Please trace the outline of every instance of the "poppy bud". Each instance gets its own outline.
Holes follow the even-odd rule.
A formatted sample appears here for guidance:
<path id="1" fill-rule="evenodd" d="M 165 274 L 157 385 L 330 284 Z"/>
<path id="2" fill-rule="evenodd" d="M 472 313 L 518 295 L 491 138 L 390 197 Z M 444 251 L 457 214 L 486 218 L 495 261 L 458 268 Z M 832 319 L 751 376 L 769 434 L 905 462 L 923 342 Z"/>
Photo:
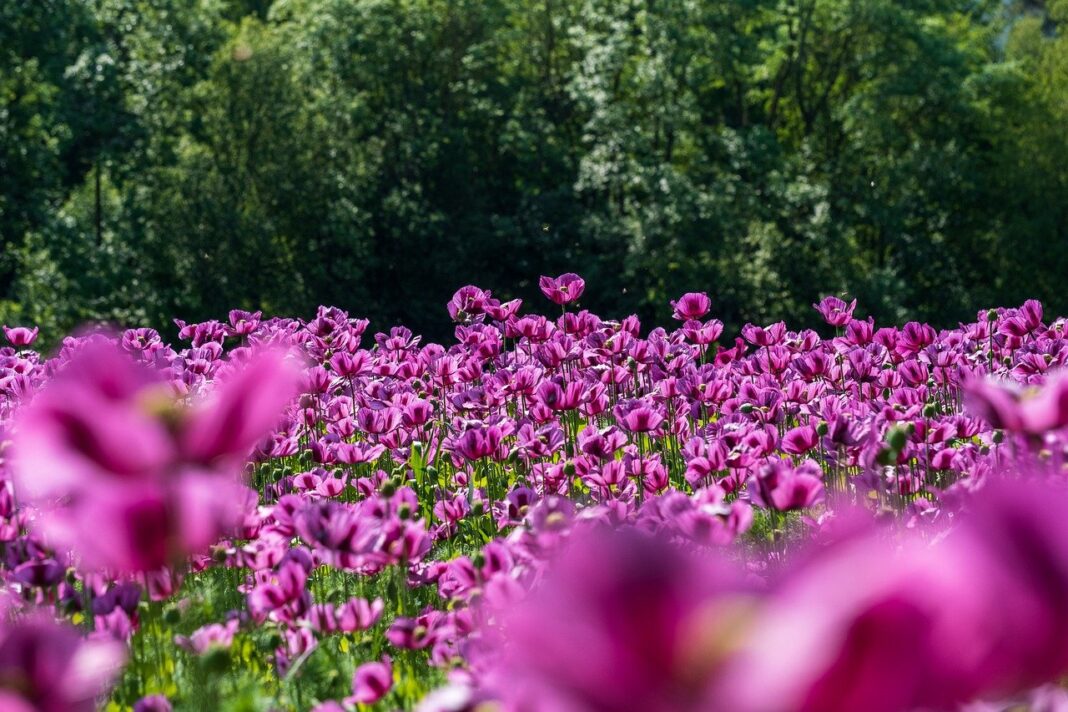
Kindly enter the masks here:
<path id="1" fill-rule="evenodd" d="M 226 672 L 230 666 L 230 655 L 228 650 L 217 646 L 213 646 L 201 657 L 200 662 L 202 669 L 208 673 L 221 674 Z"/>
<path id="2" fill-rule="evenodd" d="M 891 427 L 887 433 L 887 443 L 891 449 L 898 453 L 902 451 L 906 445 L 908 436 L 904 429 L 900 427 Z"/>

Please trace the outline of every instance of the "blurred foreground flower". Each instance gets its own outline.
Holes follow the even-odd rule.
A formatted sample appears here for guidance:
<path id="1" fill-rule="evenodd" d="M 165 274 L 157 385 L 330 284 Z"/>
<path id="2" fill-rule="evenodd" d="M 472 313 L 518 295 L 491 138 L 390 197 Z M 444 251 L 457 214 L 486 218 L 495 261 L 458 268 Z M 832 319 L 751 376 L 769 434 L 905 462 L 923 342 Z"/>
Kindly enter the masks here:
<path id="1" fill-rule="evenodd" d="M 55 623 L 43 614 L 34 614 L 16 622 L 0 624 L 0 710 L 7 712 L 90 712 L 96 708 L 96 703 L 118 673 L 125 658 L 125 646 L 110 639 L 83 640 L 72 627 Z"/>
<path id="2" fill-rule="evenodd" d="M 551 566 L 543 584 L 522 604 L 497 613 L 500 625 L 489 632 L 487 688 L 516 711 L 731 710 L 738 712 L 902 712 L 921 709 L 953 709 L 975 699 L 1006 699 L 1066 674 L 1068 663 L 1068 487 L 1035 479 L 991 481 L 970 503 L 970 511 L 958 528 L 934 544 L 915 532 L 877 527 L 868 516 L 841 529 L 847 533 L 811 552 L 760 593 L 744 585 L 743 571 L 718 553 L 698 557 L 682 553 L 674 544 L 626 530 L 617 533 L 576 531 L 570 550 Z"/>
<path id="3" fill-rule="evenodd" d="M 282 410 L 297 392 L 298 372 L 279 351 L 266 350 L 252 356 L 246 365 L 223 380 L 208 397 L 186 407 L 175 398 L 173 385 L 160 372 L 137 363 L 110 342 L 94 340 L 79 347 L 52 381 L 20 415 L 14 436 L 12 466 L 17 492 L 38 508 L 36 525 L 55 544 L 68 547 L 82 556 L 84 564 L 124 572 L 155 570 L 206 548 L 238 520 L 249 502 L 255 500 L 240 479 L 251 448 L 276 425 Z"/>

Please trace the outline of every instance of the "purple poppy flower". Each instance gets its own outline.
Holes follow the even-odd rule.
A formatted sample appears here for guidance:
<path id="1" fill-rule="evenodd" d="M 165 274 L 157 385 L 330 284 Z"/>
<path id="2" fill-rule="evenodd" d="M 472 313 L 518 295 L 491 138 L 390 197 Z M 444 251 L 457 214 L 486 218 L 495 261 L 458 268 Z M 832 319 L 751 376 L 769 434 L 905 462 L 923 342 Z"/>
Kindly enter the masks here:
<path id="1" fill-rule="evenodd" d="M 39 327 L 28 328 L 26 327 L 9 327 L 5 325 L 3 330 L 7 339 L 13 346 L 20 347 L 26 347 L 32 345 L 37 338 L 39 333 Z"/>
<path id="2" fill-rule="evenodd" d="M 493 639 L 489 654 L 492 688 L 516 708 L 535 711 L 577 710 L 674 712 L 717 708 L 708 692 L 723 657 L 712 644 L 704 648 L 700 642 L 717 620 L 726 625 L 729 606 L 724 598 L 722 615 L 716 615 L 720 593 L 741 592 L 736 576 L 712 562 L 702 563 L 659 540 L 628 531 L 613 533 L 587 530 L 552 568 L 545 583 L 527 600 L 496 613 L 504 618 L 499 640 Z"/>
<path id="3" fill-rule="evenodd" d="M 193 654 L 201 656 L 215 648 L 230 649 L 239 624 L 238 620 L 234 619 L 224 624 L 209 624 L 198 629 L 189 636 L 176 635 L 174 639 L 175 645 Z"/>
<path id="4" fill-rule="evenodd" d="M 251 312 L 240 310 L 231 310 L 228 316 L 231 327 L 231 331 L 234 335 L 241 336 L 246 336 L 254 332 L 261 322 L 262 316 L 262 311 Z"/>
<path id="5" fill-rule="evenodd" d="M 856 298 L 848 303 L 837 297 L 831 296 L 827 296 L 818 303 L 812 305 L 820 314 L 826 323 L 832 326 L 840 328 L 850 323 L 857 303 Z"/>
<path id="6" fill-rule="evenodd" d="M 617 422 L 621 428 L 632 433 L 656 433 L 666 419 L 653 404 L 640 400 L 631 400 L 618 404 L 613 411 Z"/>
<path id="7" fill-rule="evenodd" d="M 13 469 L 17 487 L 40 511 L 35 523 L 53 541 L 81 553 L 87 563 L 121 571 L 154 571 L 208 546 L 241 517 L 250 501 L 240 479 L 247 453 L 275 422 L 296 384 L 296 374 L 276 352 L 263 352 L 215 389 L 208 398 L 186 408 L 174 400 L 161 373 L 137 363 L 115 345 L 109 342 L 84 345 L 20 415 L 14 444 Z"/>
<path id="8" fill-rule="evenodd" d="M 703 292 L 691 292 L 683 295 L 676 301 L 670 302 L 673 309 L 673 317 L 680 321 L 698 320 L 705 316 L 711 309 L 711 301 L 707 294 Z"/>
<path id="9" fill-rule="evenodd" d="M 39 614 L 11 623 L 0 624 L 0 708 L 38 712 L 90 712 L 95 709 L 98 697 L 104 693 L 118 673 L 125 657 L 123 645 L 110 639 L 83 640 L 72 627 L 55 623 Z"/>
<path id="10" fill-rule="evenodd" d="M 796 468 L 786 460 L 774 459 L 758 466 L 749 486 L 750 499 L 759 506 L 783 511 L 809 507 L 821 501 L 825 492 L 821 478 L 822 472 L 815 462 L 807 460 Z"/>
<path id="11" fill-rule="evenodd" d="M 476 461 L 486 457 L 496 456 L 500 448 L 503 436 L 501 428 L 495 425 L 487 426 L 481 423 L 477 423 L 464 431 L 456 440 L 455 448 L 457 452 L 467 460 Z"/>
<path id="12" fill-rule="evenodd" d="M 472 285 L 468 285 L 457 290 L 447 304 L 447 310 L 453 321 L 464 324 L 482 320 L 487 304 L 491 298 L 491 292 L 484 290 Z"/>
<path id="13" fill-rule="evenodd" d="M 393 688 L 393 674 L 390 656 L 384 656 L 381 661 L 365 663 L 357 667 L 353 675 L 352 684 L 353 694 L 344 701 L 350 704 L 362 704 L 369 705 L 378 702 Z"/>
<path id="14" fill-rule="evenodd" d="M 1029 393 L 1012 384 L 986 379 L 976 379 L 964 384 L 965 406 L 968 411 L 991 424 L 994 428 L 1034 435 L 1039 435 L 1068 425 L 1068 371 L 1049 377 L 1042 387 Z"/>
<path id="15" fill-rule="evenodd" d="M 585 281 L 575 273 L 566 273 L 555 278 L 544 276 L 540 277 L 539 286 L 543 294 L 555 304 L 562 305 L 572 303 L 581 297 L 585 288 Z"/>
<path id="16" fill-rule="evenodd" d="M 785 337 L 786 326 L 784 322 L 778 322 L 766 327 L 762 327 L 751 324 L 746 324 L 742 329 L 742 335 L 745 340 L 754 345 L 767 347 L 781 343 Z"/>
<path id="17" fill-rule="evenodd" d="M 166 696 L 158 694 L 143 697 L 134 704 L 134 712 L 172 712 L 173 708 Z"/>
<path id="18" fill-rule="evenodd" d="M 803 425 L 787 431 L 782 440 L 782 449 L 787 453 L 797 455 L 804 454 L 816 447 L 819 442 L 819 436 L 815 428 L 810 425 Z"/>

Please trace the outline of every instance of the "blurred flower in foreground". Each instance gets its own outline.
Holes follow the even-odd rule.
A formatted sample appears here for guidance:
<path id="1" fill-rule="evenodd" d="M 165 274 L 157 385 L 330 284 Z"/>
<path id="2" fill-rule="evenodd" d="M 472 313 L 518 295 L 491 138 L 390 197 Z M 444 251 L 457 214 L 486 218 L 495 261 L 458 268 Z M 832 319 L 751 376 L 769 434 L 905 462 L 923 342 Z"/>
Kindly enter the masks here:
<path id="1" fill-rule="evenodd" d="M 504 611 L 498 651 L 491 655 L 492 679 L 507 704 L 524 711 L 580 712 L 586 710 L 668 712 L 711 709 L 709 684 L 733 641 L 733 626 L 744 619 L 749 600 L 736 573 L 714 561 L 700 561 L 661 541 L 630 530 L 614 534 L 598 530 L 584 535 L 556 564 L 545 583 L 521 604 Z"/>
<path id="2" fill-rule="evenodd" d="M 1015 384 L 988 378 L 975 379 L 964 386 L 964 401 L 966 410 L 984 419 L 995 428 L 1037 436 L 1068 425 L 1068 374 L 1060 373 L 1050 377 L 1041 388 L 1024 389 Z"/>
<path id="3" fill-rule="evenodd" d="M 368 705 L 373 704 L 384 697 L 391 689 L 393 685 L 393 672 L 390 658 L 386 656 L 380 661 L 365 663 L 359 666 L 354 673 L 352 683 L 353 695 L 345 700 L 350 703 Z"/>
<path id="4" fill-rule="evenodd" d="M 187 407 L 174 398 L 174 389 L 162 373 L 137 363 L 110 342 L 94 340 L 79 347 L 52 381 L 19 416 L 13 441 L 12 466 L 17 492 L 38 508 L 36 524 L 54 543 L 71 548 L 83 557 L 84 564 L 120 571 L 154 570 L 205 549 L 238 520 L 249 498 L 240 478 L 251 449 L 276 425 L 282 410 L 296 393 L 299 371 L 278 351 L 265 350 L 252 356 L 244 367 L 229 374 L 203 399 Z"/>
<path id="5" fill-rule="evenodd" d="M 59 624 L 39 613 L 15 622 L 0 624 L 0 710 L 11 712 L 90 712 L 96 708 L 96 701 L 106 690 L 119 671 L 125 655 L 124 645 L 108 639 L 83 640 L 73 628 Z"/>
<path id="6" fill-rule="evenodd" d="M 1031 480 L 991 482 L 975 497 L 960 527 L 934 546 L 912 537 L 896 542 L 873 531 L 834 545 L 794 572 L 770 596 L 729 672 L 726 699 L 735 710 L 831 712 L 853 710 L 886 711 L 953 708 L 966 700 L 1014 695 L 1068 672 L 1068 547 L 1068 491 L 1063 486 Z"/>
<path id="7" fill-rule="evenodd" d="M 1068 487 L 1032 479 L 992 481 L 969 502 L 970 511 L 957 528 L 932 544 L 923 534 L 865 524 L 842 525 L 837 539 L 808 554 L 759 594 L 741 585 L 742 572 L 713 552 L 695 559 L 665 541 L 628 532 L 576 532 L 569 551 L 549 569 L 543 584 L 523 603 L 499 614 L 500 628 L 489 633 L 488 685 L 510 709 L 572 711 L 729 709 L 738 712 L 902 712 L 920 709 L 953 709 L 970 700 L 1009 698 L 1068 673 L 1068 498 Z"/>

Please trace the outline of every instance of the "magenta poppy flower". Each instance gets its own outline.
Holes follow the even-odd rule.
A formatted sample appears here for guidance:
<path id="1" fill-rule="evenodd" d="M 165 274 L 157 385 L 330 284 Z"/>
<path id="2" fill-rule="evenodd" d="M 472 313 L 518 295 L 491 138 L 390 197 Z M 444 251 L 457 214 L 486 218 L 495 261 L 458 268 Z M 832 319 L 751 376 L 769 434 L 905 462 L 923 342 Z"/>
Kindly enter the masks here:
<path id="1" fill-rule="evenodd" d="M 804 454 L 816 447 L 819 441 L 819 436 L 815 428 L 810 425 L 803 425 L 791 429 L 784 434 L 782 441 L 782 448 L 786 453 L 798 455 Z"/>
<path id="2" fill-rule="evenodd" d="M 96 707 L 97 700 L 107 689 L 120 671 L 125 657 L 125 646 L 108 638 L 85 640 L 71 627 L 55 623 L 40 613 L 17 621 L 0 624 L 0 709 L 39 712 L 92 712 Z"/>
<path id="3" fill-rule="evenodd" d="M 752 324 L 746 324 L 742 329 L 742 335 L 745 340 L 754 345 L 767 347 L 781 343 L 785 337 L 786 326 L 784 322 L 777 322 L 766 327 L 762 327 Z"/>
<path id="4" fill-rule="evenodd" d="M 713 343 L 722 335 L 724 327 L 723 323 L 717 319 L 712 319 L 705 323 L 695 320 L 688 321 L 684 323 L 682 330 L 688 340 L 699 345 L 705 345 Z"/>
<path id="5" fill-rule="evenodd" d="M 453 321 L 463 324 L 471 323 L 473 321 L 480 321 L 485 313 L 487 305 L 491 298 L 491 292 L 484 290 L 472 285 L 468 285 L 457 290 L 447 304 L 447 310 Z"/>
<path id="6" fill-rule="evenodd" d="M 262 311 L 251 312 L 240 310 L 231 310 L 228 316 L 231 328 L 231 334 L 239 336 L 247 336 L 256 330 L 262 319 Z"/>
<path id="7" fill-rule="evenodd" d="M 964 407 L 971 413 L 990 423 L 994 428 L 1036 436 L 1068 426 L 1068 373 L 1058 373 L 1048 378 L 1045 384 L 1039 388 L 1026 391 L 1013 384 L 989 379 L 976 379 L 964 384 Z"/>
<path id="8" fill-rule="evenodd" d="M 967 565 L 954 557 L 942 558 L 912 541 L 900 552 L 863 529 L 864 535 L 838 543 L 790 575 L 763 606 L 727 668 L 719 695 L 724 708 L 749 712 L 850 712 L 857 709 L 878 712 L 903 712 L 916 709 L 953 709 L 971 693 L 971 684 L 959 663 L 966 663 L 983 637 L 977 616 L 982 610 L 980 588 L 972 583 L 970 591 L 960 587 L 968 573 Z"/>
<path id="9" fill-rule="evenodd" d="M 35 525 L 54 543 L 76 551 L 87 564 L 124 572 L 158 570 L 208 546 L 238 521 L 252 502 L 240 479 L 249 451 L 276 423 L 282 408 L 295 392 L 297 373 L 278 352 L 265 351 L 221 380 L 208 396 L 187 407 L 176 400 L 162 373 L 135 362 L 117 346 L 108 342 L 85 344 L 19 416 L 14 439 L 12 464 L 16 488 L 39 510 Z"/>
<path id="10" fill-rule="evenodd" d="M 203 655 L 215 648 L 229 649 L 233 642 L 233 638 L 238 628 L 239 622 L 235 618 L 224 624 L 209 624 L 198 629 L 189 636 L 175 635 L 174 643 L 179 647 L 195 655 Z"/>
<path id="11" fill-rule="evenodd" d="M 368 705 L 376 703 L 388 694 L 393 685 L 393 674 L 390 656 L 384 656 L 381 661 L 365 663 L 361 665 L 355 670 L 352 681 L 353 694 L 344 701 L 350 704 L 364 704 Z"/>
<path id="12" fill-rule="evenodd" d="M 26 327 L 9 327 L 5 325 L 3 330 L 7 339 L 13 346 L 20 347 L 26 347 L 32 345 L 37 338 L 39 333 L 39 327 L 28 328 Z"/>
<path id="13" fill-rule="evenodd" d="M 172 712 L 173 708 L 166 696 L 158 694 L 143 697 L 134 704 L 133 712 Z"/>
<path id="14" fill-rule="evenodd" d="M 544 276 L 540 277 L 539 286 L 543 294 L 555 304 L 562 305 L 572 303 L 581 297 L 585 288 L 585 281 L 575 273 L 566 273 L 555 278 Z"/>
<path id="15" fill-rule="evenodd" d="M 488 299 L 484 307 L 485 313 L 493 319 L 497 321 L 503 322 L 515 317 L 522 305 L 522 299 L 516 299 L 501 303 L 495 299 Z"/>
<path id="16" fill-rule="evenodd" d="M 691 292 L 683 295 L 676 301 L 671 302 L 673 309 L 673 316 L 676 320 L 683 321 L 698 320 L 705 316 L 711 309 L 711 301 L 707 294 L 703 292 Z"/>
<path id="17" fill-rule="evenodd" d="M 492 638 L 489 653 L 490 681 L 507 704 L 532 712 L 567 710 L 678 712 L 718 709 L 708 690 L 723 659 L 713 646 L 702 647 L 700 641 L 717 619 L 725 622 L 729 607 L 721 595 L 743 593 L 734 574 L 708 557 L 700 561 L 658 539 L 643 536 L 632 530 L 615 533 L 589 530 L 578 536 L 563 558 L 555 562 L 543 584 L 525 601 L 494 613 L 504 618 L 499 638 Z M 719 601 L 724 602 L 722 617 L 716 614 Z"/>
<path id="18" fill-rule="evenodd" d="M 796 468 L 786 460 L 773 459 L 758 467 L 749 484 L 749 494 L 753 503 L 763 507 L 784 511 L 809 507 L 823 500 L 824 489 L 821 478 L 822 472 L 815 462 L 807 460 Z"/>
<path id="19" fill-rule="evenodd" d="M 842 527 L 846 534 L 789 573 L 764 604 L 726 670 L 718 694 L 724 708 L 752 712 L 845 712 L 858 709 L 891 712 L 919 709 L 954 709 L 974 698 L 1000 699 L 1063 676 L 1068 669 L 1068 648 L 1064 644 L 1068 619 L 1063 602 L 1068 590 L 1068 534 L 1063 513 L 1068 506 L 1068 492 L 1063 485 L 1035 480 L 1033 472 L 1030 479 L 991 482 L 968 503 L 968 511 L 957 529 L 934 545 L 920 536 L 887 538 L 884 532 L 853 524 Z"/>
<path id="20" fill-rule="evenodd" d="M 666 419 L 653 404 L 640 400 L 624 401 L 616 406 L 613 412 L 620 427 L 629 432 L 636 433 L 656 433 Z"/>
<path id="21" fill-rule="evenodd" d="M 456 452 L 469 461 L 475 461 L 483 458 L 496 456 L 500 448 L 503 436 L 502 429 L 498 426 L 492 425 L 488 426 L 478 423 L 465 430 L 456 440 L 455 444 Z"/>
<path id="22" fill-rule="evenodd" d="M 812 305 L 820 314 L 826 323 L 832 326 L 840 328 L 850 323 L 857 303 L 856 298 L 848 303 L 837 297 L 831 296 L 827 296 L 818 303 Z"/>

